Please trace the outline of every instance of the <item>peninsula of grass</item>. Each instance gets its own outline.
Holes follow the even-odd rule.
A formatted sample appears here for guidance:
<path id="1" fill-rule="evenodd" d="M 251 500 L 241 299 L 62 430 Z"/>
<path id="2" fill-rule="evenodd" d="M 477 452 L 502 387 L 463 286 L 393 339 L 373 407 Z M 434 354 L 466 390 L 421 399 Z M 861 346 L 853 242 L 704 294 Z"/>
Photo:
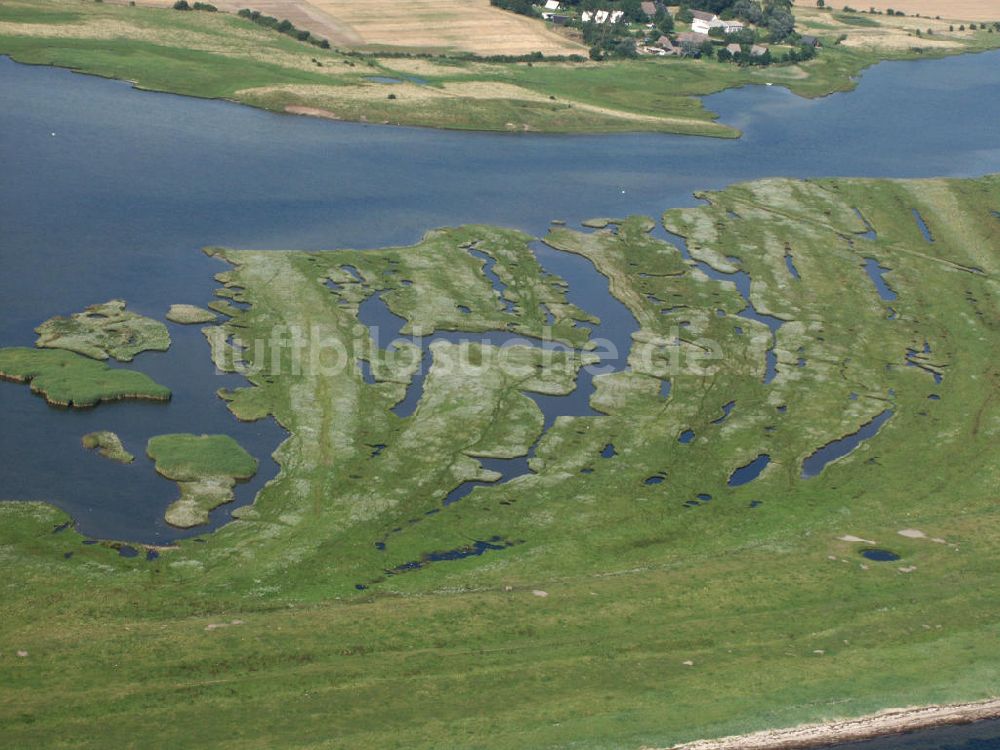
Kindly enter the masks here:
<path id="1" fill-rule="evenodd" d="M 111 358 L 127 362 L 143 351 L 167 351 L 171 342 L 166 326 L 161 322 L 126 310 L 126 303 L 121 300 L 112 300 L 106 303 L 89 306 L 84 311 L 67 317 L 59 316 L 50 319 L 39 325 L 35 330 L 39 335 L 35 345 L 41 348 L 69 350 L 99 360 Z"/>
<path id="2" fill-rule="evenodd" d="M 866 17 L 864 28 L 814 8 L 796 7 L 797 30 L 820 38 L 824 46 L 816 58 L 800 64 L 744 67 L 707 59 L 649 58 L 596 62 L 537 61 L 503 64 L 457 56 L 448 50 L 392 50 L 320 49 L 227 13 L 182 13 L 165 8 L 131 7 L 116 3 L 83 3 L 72 0 L 7 0 L 0 8 L 0 52 L 20 62 L 53 65 L 132 82 L 139 88 L 235 101 L 272 110 L 338 119 L 469 130 L 564 132 L 653 131 L 732 138 L 740 132 L 715 121 L 716 115 L 704 108 L 699 98 L 731 87 L 772 82 L 809 97 L 852 89 L 861 70 L 881 60 L 915 59 L 980 51 L 1000 47 L 1000 35 L 986 30 L 954 30 L 947 21 L 924 19 L 916 20 L 891 16 Z M 380 83 L 384 77 L 400 83 Z"/>
<path id="3" fill-rule="evenodd" d="M 97 450 L 100 455 L 110 460 L 125 464 L 134 462 L 134 456 L 125 449 L 118 435 L 110 431 L 98 431 L 84 435 L 81 442 L 84 448 L 91 450 Z"/>
<path id="4" fill-rule="evenodd" d="M 524 233 L 481 225 L 437 230 L 413 247 L 315 252 L 211 249 L 232 267 L 218 276 L 224 296 L 237 289 L 250 306 L 222 324 L 215 346 L 222 362 L 247 364 L 249 386 L 225 394 L 233 412 L 246 419 L 274 417 L 289 433 L 273 455 L 281 471 L 232 522 L 146 561 L 85 542 L 61 511 L 41 503 L 0 502 L 0 539 L 7 585 L 0 631 L 0 726 L 11 747 L 49 747 L 71 738 L 82 747 L 128 746 L 138 737 L 155 746 L 359 748 L 578 748 L 669 747 L 684 741 L 861 716 L 886 708 L 985 700 L 1000 695 L 996 574 L 1000 561 L 999 256 L 1000 175 L 968 180 L 764 180 L 702 195 L 704 206 L 664 212 L 663 224 L 686 243 L 660 240 L 646 216 L 617 220 L 613 231 L 554 227 L 540 252 Z M 582 303 L 607 289 L 634 317 L 627 365 L 593 377 L 592 414 L 545 421 L 531 394 L 567 394 L 589 356 L 593 319 L 558 275 L 544 273 L 538 259 L 594 271 Z M 393 411 L 413 382 L 413 343 L 391 348 L 360 323 L 359 306 L 377 294 L 408 331 L 516 331 L 529 340 L 509 350 L 476 342 L 456 365 L 457 342 L 434 342 L 420 400 L 407 417 Z M 149 449 L 162 472 L 182 482 L 249 471 L 250 461 L 231 445 L 185 436 L 155 439 Z M 806 480 L 801 462 L 890 409 L 880 430 Z M 344 356 L 344 366 L 310 366 L 277 331 L 306 330 Z M 486 458 L 529 456 L 531 468 L 499 479 Z M 571 349 L 551 358 L 531 342 L 548 325 Z M 770 462 L 752 481 L 735 485 L 732 474 L 765 454 Z M 896 296 L 888 301 L 871 275 L 872 261 Z M 443 501 L 468 480 L 480 483 L 455 503 Z M 861 555 L 868 546 L 894 553 L 880 562 Z M 484 273 L 486 256 L 502 291 Z"/>
<path id="5" fill-rule="evenodd" d="M 210 511 L 221 505 L 232 501 L 234 481 L 250 479 L 256 472 L 259 463 L 228 435 L 169 434 L 150 438 L 147 447 L 147 456 L 155 461 L 156 471 L 163 476 L 177 482 L 182 496 L 167 509 L 164 519 L 172 525 L 183 529 L 207 523 Z"/>
<path id="6" fill-rule="evenodd" d="M 170 400 L 171 390 L 157 383 L 144 373 L 111 367 L 106 364 L 70 351 L 23 348 L 2 348 L 0 352 L 0 378 L 23 383 L 29 383 L 32 391 L 43 396 L 50 404 L 69 407 L 92 407 L 103 401 L 138 399 L 162 401 Z"/>

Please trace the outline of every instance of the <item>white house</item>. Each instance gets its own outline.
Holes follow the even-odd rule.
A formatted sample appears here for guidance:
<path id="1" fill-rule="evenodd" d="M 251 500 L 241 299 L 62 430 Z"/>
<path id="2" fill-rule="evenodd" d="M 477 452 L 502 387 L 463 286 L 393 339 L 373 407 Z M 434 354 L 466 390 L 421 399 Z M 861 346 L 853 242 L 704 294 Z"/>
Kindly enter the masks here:
<path id="1" fill-rule="evenodd" d="M 544 8 L 549 11 L 556 11 L 560 9 L 560 5 L 559 0 L 546 0 Z"/>
<path id="2" fill-rule="evenodd" d="M 614 11 L 598 10 L 594 12 L 584 11 L 581 15 L 581 20 L 586 23 L 592 21 L 598 24 L 611 23 L 616 23 L 624 16 L 624 12 L 617 10 Z"/>
<path id="3" fill-rule="evenodd" d="M 711 28 L 720 28 L 726 34 L 731 34 L 740 31 L 744 28 L 744 24 L 735 20 L 730 20 L 724 21 L 714 14 L 697 10 L 691 11 L 693 18 L 690 29 L 694 32 L 707 34 Z"/>
<path id="4" fill-rule="evenodd" d="M 707 34 L 711 28 L 723 26 L 723 23 L 716 14 L 698 10 L 691 11 L 693 18 L 691 25 L 691 30 L 696 33 Z"/>

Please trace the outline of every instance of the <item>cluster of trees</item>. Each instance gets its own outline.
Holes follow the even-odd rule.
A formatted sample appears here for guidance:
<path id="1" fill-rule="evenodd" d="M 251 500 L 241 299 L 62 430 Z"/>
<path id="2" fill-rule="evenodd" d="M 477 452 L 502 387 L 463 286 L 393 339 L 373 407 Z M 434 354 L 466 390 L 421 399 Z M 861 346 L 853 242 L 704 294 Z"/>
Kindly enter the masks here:
<path id="1" fill-rule="evenodd" d="M 649 18 L 641 8 L 641 0 L 624 0 L 612 3 L 602 0 L 562 0 L 568 4 L 575 4 L 583 11 L 608 10 L 620 11 L 624 14 L 618 22 L 598 24 L 592 21 L 579 24 L 585 42 L 590 48 L 590 59 L 597 60 L 612 58 L 635 58 L 637 54 L 635 33 L 626 25 L 633 21 L 646 25 L 651 22 L 654 27 L 647 34 L 654 39 L 674 32 L 674 19 L 663 4 L 659 4 L 653 17 Z"/>
<path id="2" fill-rule="evenodd" d="M 195 2 L 193 4 L 189 4 L 186 0 L 177 0 L 172 6 L 174 10 L 187 11 L 191 10 L 196 11 L 213 12 L 217 12 L 217 7 L 209 3 Z"/>
<path id="3" fill-rule="evenodd" d="M 721 62 L 731 62 L 743 66 L 767 66 L 773 63 L 795 63 L 813 59 L 817 54 L 815 48 L 808 45 L 803 45 L 779 55 L 773 55 L 770 49 L 759 55 L 751 55 L 750 50 L 752 45 L 748 43 L 740 43 L 741 51 L 737 53 L 732 53 L 725 47 L 719 48 L 717 52 L 717 59 Z"/>
<path id="4" fill-rule="evenodd" d="M 741 66 L 769 66 L 773 61 L 770 50 L 766 50 L 763 54 L 757 55 L 751 55 L 749 45 L 741 45 L 741 51 L 737 53 L 732 53 L 725 47 L 719 48 L 717 57 L 720 62 L 734 62 Z"/>
<path id="5" fill-rule="evenodd" d="M 523 15 L 530 16 L 536 16 L 535 5 L 529 0 L 490 0 L 490 5 L 506 10 Z"/>
<path id="6" fill-rule="evenodd" d="M 608 23 L 598 24 L 594 22 L 583 23 L 580 27 L 584 43 L 590 47 L 589 54 L 591 60 L 602 60 L 608 58 L 634 58 L 638 55 L 635 39 L 620 20 L 617 24 Z"/>
<path id="7" fill-rule="evenodd" d="M 990 25 L 983 23 L 979 24 L 978 28 L 982 30 L 988 30 L 991 34 L 996 31 L 1000 31 L 1000 20 Z M 974 23 L 969 23 L 969 30 L 976 30 L 978 26 Z M 965 24 L 959 26 L 959 31 L 965 31 L 966 29 Z M 954 25 L 950 25 L 949 30 L 954 32 L 955 28 Z"/>
<path id="8" fill-rule="evenodd" d="M 339 52 L 344 56 L 365 60 L 369 66 L 374 66 L 374 61 L 381 58 L 406 59 L 429 59 L 509 63 L 526 62 L 530 64 L 537 61 L 558 62 L 583 62 L 587 59 L 578 54 L 545 56 L 542 52 L 538 51 L 520 55 L 492 55 L 484 56 L 469 52 L 442 54 L 427 52 L 410 52 L 385 50 L 377 52 L 363 52 L 355 50 L 343 50 Z M 347 63 L 353 67 L 355 63 Z"/>
<path id="9" fill-rule="evenodd" d="M 249 9 L 242 9 L 238 11 L 238 15 L 264 27 L 269 28 L 292 37 L 296 39 L 324 49 L 329 49 L 330 45 L 327 39 L 315 37 L 305 30 L 298 29 L 287 19 L 282 20 L 269 16 L 263 15 L 261 12 Z"/>

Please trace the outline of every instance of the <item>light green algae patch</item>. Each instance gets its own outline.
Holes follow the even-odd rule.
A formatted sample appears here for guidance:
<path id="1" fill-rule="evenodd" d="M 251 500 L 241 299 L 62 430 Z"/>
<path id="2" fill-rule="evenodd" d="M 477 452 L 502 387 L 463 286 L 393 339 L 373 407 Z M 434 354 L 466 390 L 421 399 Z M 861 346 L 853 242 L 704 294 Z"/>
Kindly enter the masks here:
<path id="1" fill-rule="evenodd" d="M 106 364 L 69 351 L 41 350 L 26 348 L 0 348 L 0 378 L 25 383 L 30 382 L 31 390 L 45 397 L 49 403 L 60 406 L 89 407 L 104 401 L 135 399 L 166 401 L 171 397 L 171 391 L 140 372 L 110 367 Z"/>
<path id="2" fill-rule="evenodd" d="M 125 464 L 132 463 L 135 457 L 125 449 L 118 435 L 110 431 L 98 431 L 84 435 L 81 442 L 84 448 L 91 450 L 97 450 L 100 455 L 110 460 Z"/>
<path id="3" fill-rule="evenodd" d="M 112 300 L 105 303 L 87 307 L 85 311 L 67 317 L 57 316 L 39 325 L 35 330 L 39 335 L 35 345 L 41 348 L 69 350 L 95 359 L 104 360 L 110 358 L 125 362 L 131 361 L 137 354 L 146 351 L 166 351 L 170 345 L 170 337 L 165 325 L 161 322 L 126 310 L 126 303 L 121 300 Z"/>
<path id="4" fill-rule="evenodd" d="M 249 479 L 257 472 L 258 463 L 234 439 L 226 435 L 169 434 L 150 438 L 147 447 L 147 455 L 155 461 L 156 471 L 166 478 L 176 481 L 181 491 L 181 497 L 167 508 L 164 519 L 171 525 L 182 528 L 188 528 L 208 523 L 210 510 L 232 501 L 235 482 L 239 479 Z"/>
<path id="5" fill-rule="evenodd" d="M 197 306 L 188 304 L 172 304 L 165 316 L 167 320 L 180 324 L 201 324 L 215 322 L 218 318 L 217 314 L 213 312 Z"/>

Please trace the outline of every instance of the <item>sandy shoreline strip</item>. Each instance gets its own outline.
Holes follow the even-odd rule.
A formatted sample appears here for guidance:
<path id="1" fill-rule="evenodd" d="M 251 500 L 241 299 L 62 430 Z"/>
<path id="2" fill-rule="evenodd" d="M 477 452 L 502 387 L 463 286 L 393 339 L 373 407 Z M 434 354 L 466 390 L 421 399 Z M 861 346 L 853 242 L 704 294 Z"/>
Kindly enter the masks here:
<path id="1" fill-rule="evenodd" d="M 800 750 L 874 738 L 941 726 L 964 724 L 987 719 L 1000 718 L 1000 697 L 982 701 L 948 705 L 936 705 L 890 709 L 858 718 L 765 731 L 710 740 L 701 740 L 674 746 L 669 750 Z"/>

